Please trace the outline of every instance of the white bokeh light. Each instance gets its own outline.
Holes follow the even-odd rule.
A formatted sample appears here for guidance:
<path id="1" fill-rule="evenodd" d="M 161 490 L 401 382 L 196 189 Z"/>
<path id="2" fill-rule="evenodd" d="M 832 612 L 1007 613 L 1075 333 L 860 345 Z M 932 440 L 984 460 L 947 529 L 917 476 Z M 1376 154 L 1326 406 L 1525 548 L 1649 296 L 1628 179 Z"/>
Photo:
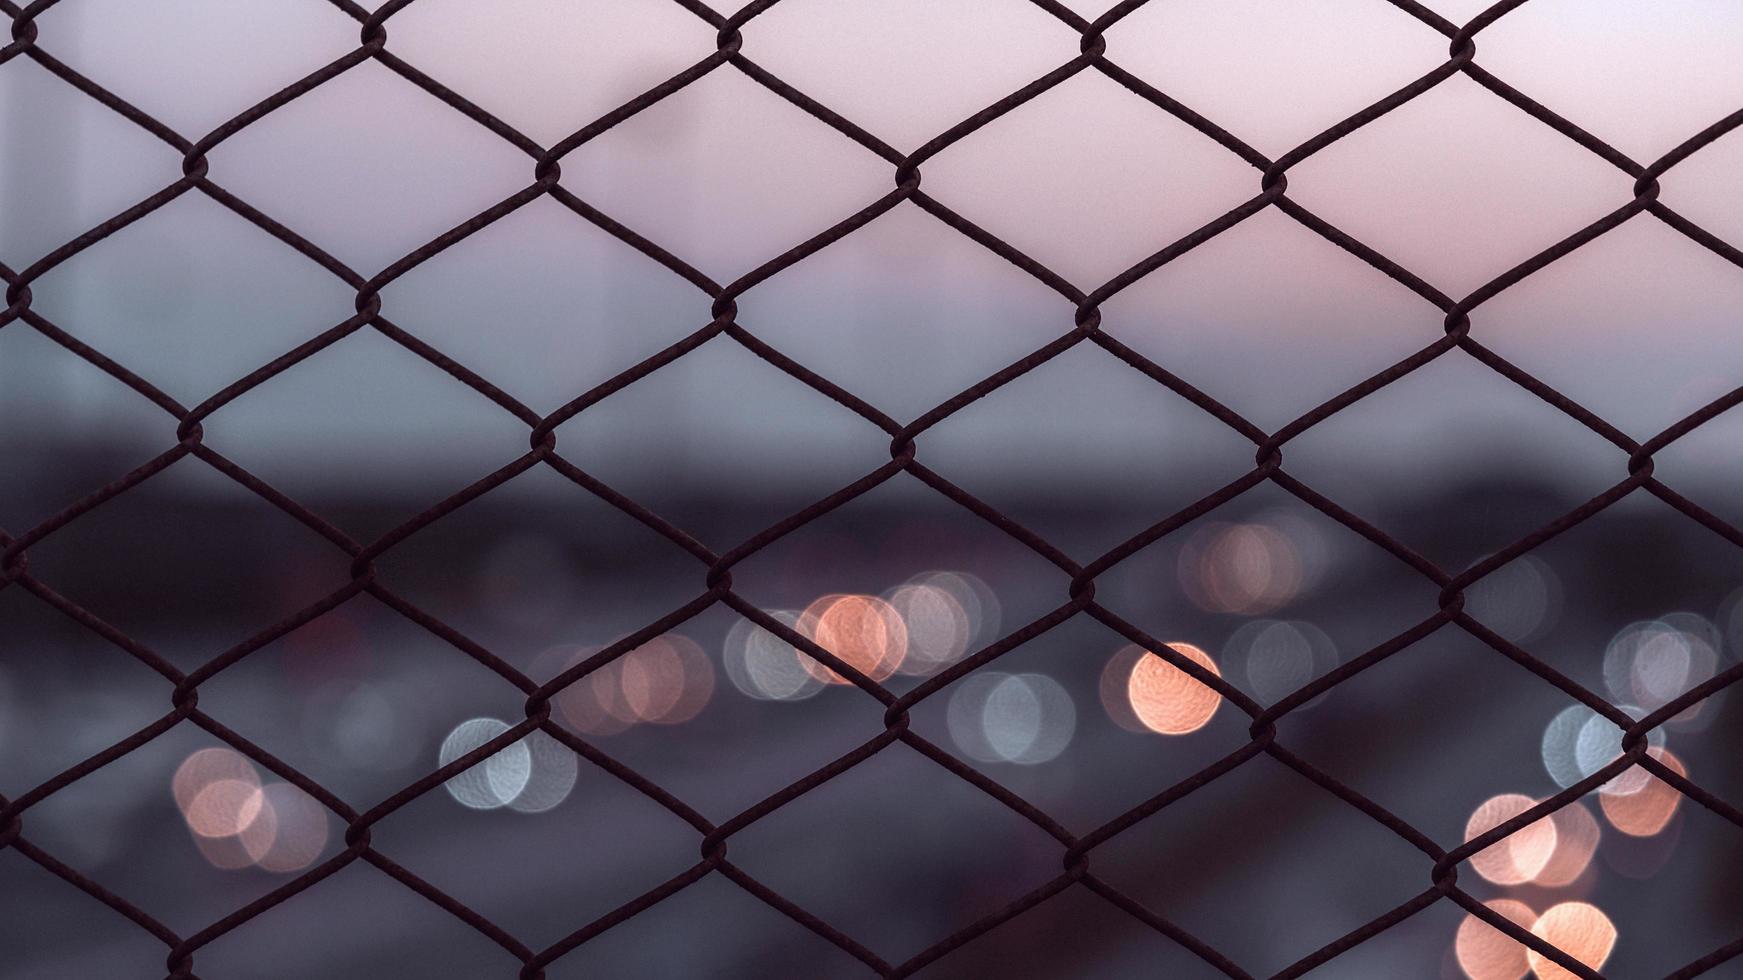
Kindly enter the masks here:
<path id="1" fill-rule="evenodd" d="M 1224 649 L 1224 663 L 1242 663 L 1249 689 L 1262 704 L 1275 703 L 1337 665 L 1338 659 L 1335 645 L 1321 629 L 1306 621 L 1261 620 L 1246 622 L 1231 636 Z M 1318 697 L 1307 703 L 1316 704 Z"/>
<path id="2" fill-rule="evenodd" d="M 771 632 L 748 620 L 740 619 L 731 627 L 726 637 L 723 660 L 728 679 L 743 694 L 761 700 L 796 701 L 810 697 L 822 690 L 824 684 L 803 666 L 797 649 Z M 789 610 L 772 610 L 769 615 L 783 624 L 796 630 L 799 614 Z"/>
<path id="3" fill-rule="evenodd" d="M 1053 679 L 1036 673 L 1010 674 L 990 670 L 965 678 L 951 697 L 947 711 L 947 723 L 953 741 L 963 753 L 980 762 L 1034 765 L 1050 761 L 1064 751 L 1075 733 L 1076 711 L 1070 695 Z"/>
<path id="4" fill-rule="evenodd" d="M 530 757 L 529 773 L 525 785 L 506 805 L 519 812 L 532 814 L 551 810 L 566 800 L 574 788 L 578 775 L 578 757 L 573 751 L 553 737 L 541 731 L 533 731 L 519 743 L 528 749 Z"/>
<path id="5" fill-rule="evenodd" d="M 1608 719 L 1594 713 L 1582 723 L 1574 740 L 1574 760 L 1582 779 L 1594 774 L 1622 755 L 1623 730 Z M 1638 765 L 1627 769 L 1604 784 L 1601 788 L 1604 793 L 1612 795 L 1629 795 L 1643 789 L 1651 775 Z M 1647 734 L 1648 747 L 1662 747 L 1666 741 L 1662 728 L 1655 728 Z M 1618 706 L 1631 717 L 1638 719 L 1647 713 L 1634 705 Z"/>
<path id="6" fill-rule="evenodd" d="M 1524 555 L 1492 571 L 1465 590 L 1465 612 L 1507 640 L 1520 642 L 1541 634 L 1553 625 L 1559 614 L 1561 595 L 1559 579 L 1551 567 L 1536 556 Z"/>
<path id="7" fill-rule="evenodd" d="M 484 810 L 500 808 L 512 802 L 526 787 L 531 775 L 531 753 L 524 740 L 510 745 L 447 780 L 445 787 L 455 800 L 468 808 Z M 444 766 L 484 745 L 510 729 L 509 725 L 494 718 L 475 718 L 461 723 L 444 740 L 439 751 L 439 762 Z"/>

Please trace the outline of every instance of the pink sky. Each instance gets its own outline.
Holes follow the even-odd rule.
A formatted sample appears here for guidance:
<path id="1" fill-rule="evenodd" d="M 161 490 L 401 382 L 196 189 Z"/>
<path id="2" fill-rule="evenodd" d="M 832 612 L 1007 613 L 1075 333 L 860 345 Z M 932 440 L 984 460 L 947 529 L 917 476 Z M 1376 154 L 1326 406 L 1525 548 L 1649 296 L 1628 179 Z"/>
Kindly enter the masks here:
<path id="1" fill-rule="evenodd" d="M 1629 177 L 1461 77 L 1295 167 L 1289 195 L 1456 297 L 1631 198 Z M 1262 214 L 1116 296 L 1104 308 L 1110 331 L 1269 429 L 1436 338 L 1440 313 L 1275 211 Z M 1255 193 L 1257 170 L 1095 72 L 1085 72 L 926 162 L 925 190 L 1087 289 Z M 907 204 L 740 300 L 746 327 L 904 420 L 1070 327 L 1069 304 Z M 726 67 L 567 158 L 565 184 L 723 282 L 886 193 L 893 168 Z M 540 201 L 389 287 L 386 314 L 543 411 L 707 321 L 707 298 L 561 210 Z M 368 274 L 529 181 L 527 157 L 376 65 L 365 64 L 236 136 L 212 154 L 212 178 Z M 1472 335 L 1642 439 L 1743 380 L 1743 273 L 1645 215 L 1475 311 Z M 349 313 L 349 290 L 207 202 L 190 197 L 72 261 L 36 286 L 40 309 L 190 404 Z M 1109 32 L 1109 57 L 1274 156 L 1440 63 L 1446 39 L 1379 0 L 1170 0 L 1145 7 Z M 1017 0 L 786 0 L 745 28 L 746 55 L 903 150 L 1074 56 L 1073 32 Z M 1706 0 L 1534 0 L 1479 35 L 1478 63 L 1643 162 L 1743 104 L 1743 7 Z M 545 143 L 711 51 L 714 30 L 668 1 L 422 0 L 389 21 L 390 49 Z M 356 43 L 356 25 L 321 3 L 80 0 L 42 17 L 42 45 L 185 133 L 196 135 Z M 17 267 L 176 177 L 175 153 L 21 59 L 0 69 L 0 111 L 34 135 L 0 155 L 0 257 Z M 330 426 L 356 432 L 361 445 L 411 430 L 498 446 L 520 427 L 390 348 L 362 353 L 319 359 L 228 409 L 236 442 L 311 447 Z M 1000 405 L 936 435 L 973 450 L 1037 430 L 1061 453 L 1104 457 L 1154 414 L 1182 447 L 1218 439 L 1179 405 L 1161 409 L 1109 357 L 1073 356 Z M 1476 449 L 1468 433 L 1502 430 L 1525 442 L 1570 439 L 1567 421 L 1471 363 L 1439 365 L 1327 427 L 1325 446 L 1354 438 L 1416 454 L 1428 466 Z M 701 454 L 750 427 L 822 453 L 845 437 L 781 378 L 738 379 L 744 355 L 721 350 L 645 392 Z M 1720 236 L 1743 242 L 1743 204 L 1731 178 L 1743 164 L 1743 134 L 1732 133 L 1664 178 L 1664 201 Z M 60 379 L 39 393 L 63 419 L 98 427 L 143 410 L 136 397 L 31 339 L 2 336 Z M 401 385 L 359 402 L 357 380 L 390 376 Z M 1622 473 L 1616 453 L 1598 447 L 1590 465 Z M 1433 4 L 1457 20 L 1482 4 Z M 1724 421 L 1692 438 L 1724 445 Z M 1423 454 L 1424 432 L 1456 433 Z"/>

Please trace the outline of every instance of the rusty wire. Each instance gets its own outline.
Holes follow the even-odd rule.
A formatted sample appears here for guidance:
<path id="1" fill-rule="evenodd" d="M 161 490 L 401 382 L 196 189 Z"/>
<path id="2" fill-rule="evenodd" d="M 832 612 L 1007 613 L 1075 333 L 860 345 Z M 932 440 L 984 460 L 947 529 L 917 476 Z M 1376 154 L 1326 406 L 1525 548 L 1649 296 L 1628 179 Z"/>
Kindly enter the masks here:
<path id="1" fill-rule="evenodd" d="M 1445 62 L 1274 160 L 1106 58 L 1106 31 L 1149 0 L 1124 0 L 1090 21 L 1055 0 L 1030 1 L 1082 36 L 1077 56 L 943 132 L 912 153 L 903 153 L 779 79 L 741 53 L 743 27 L 779 0 L 758 0 L 727 16 L 695 0 L 674 1 L 718 30 L 714 53 L 546 148 L 389 51 L 387 22 L 413 0 L 389 0 L 373 12 L 349 0 L 328 0 L 361 25 L 359 46 L 200 137 L 190 140 L 59 60 L 39 40 L 36 18 L 60 0 L 0 1 L 12 28 L 0 62 L 26 57 L 183 154 L 180 178 L 19 270 L 0 265 L 7 289 L 0 329 L 20 322 L 131 388 L 178 420 L 176 445 L 30 529 L 0 533 L 0 588 L 18 586 L 149 667 L 171 684 L 169 710 L 155 722 L 12 800 L 0 797 L 0 841 L 150 933 L 166 946 L 169 978 L 193 978 L 197 950 L 361 859 L 481 933 L 522 963 L 522 980 L 539 980 L 546 965 L 712 873 L 727 879 L 886 978 L 907 976 L 1070 887 L 1083 887 L 1231 977 L 1250 976 L 1231 959 L 1094 874 L 1090 857 L 1097 847 L 1260 754 L 1273 757 L 1402 838 L 1427 858 L 1428 885 L 1421 893 L 1277 972 L 1279 978 L 1303 975 L 1445 898 L 1582 978 L 1602 975 L 1484 905 L 1457 884 L 1462 861 L 1638 765 L 1733 825 L 1743 827 L 1743 813 L 1646 753 L 1649 731 L 1743 677 L 1740 663 L 1637 720 L 1464 613 L 1464 591 L 1483 577 L 1642 489 L 1739 547 L 1743 532 L 1654 478 L 1653 454 L 1743 401 L 1740 387 L 1641 443 L 1475 340 L 1470 314 L 1499 293 L 1633 218 L 1647 213 L 1739 268 L 1743 253 L 1658 201 L 1659 176 L 1743 122 L 1743 109 L 1721 119 L 1648 165 L 1637 162 L 1478 66 L 1475 36 L 1527 0 L 1503 0 L 1461 27 L 1412 0 L 1385 0 L 1450 40 Z M 1276 738 L 1280 717 L 1448 625 L 1459 628 L 1624 729 L 1623 755 L 1599 771 L 1470 841 L 1447 850 L 1399 817 L 1293 752 Z M 1436 613 L 1266 708 L 1095 601 L 1095 579 L 1129 556 L 1267 481 L 1383 549 L 1440 589 Z M 1445 335 L 1272 432 L 1262 429 L 1100 329 L 1100 304 L 1148 274 L 1266 208 L 1275 208 L 1441 310 Z M 1626 475 L 1613 486 L 1461 572 L 1448 572 L 1284 471 L 1283 445 L 1366 396 L 1459 350 L 1596 433 L 1624 454 Z M 1455 299 L 1288 197 L 1288 172 L 1302 161 L 1457 75 L 1465 76 L 1634 179 L 1633 199 L 1462 297 Z M 1247 744 L 1101 826 L 1079 835 L 909 728 L 909 709 L 961 677 L 1079 614 L 1088 615 L 1214 689 L 1252 719 Z M 1236 154 L 1261 174 L 1255 196 L 1087 292 L 921 191 L 921 164 L 979 128 L 1085 70 L 1098 72 Z M 905 201 L 911 202 L 1076 304 L 1074 323 L 1062 335 L 904 425 L 763 341 L 737 320 L 737 297 Z M 1069 576 L 1064 603 L 899 697 L 732 591 L 732 566 L 802 526 L 905 472 L 1007 534 Z M 1081 343 L 1095 344 L 1252 441 L 1256 460 L 1251 471 L 1084 564 L 918 461 L 917 437 L 964 407 Z M 1059 842 L 1063 867 L 1058 877 L 895 964 L 765 885 L 727 859 L 732 835 L 899 742 L 984 792 Z M 884 706 L 885 732 L 722 823 L 713 823 L 658 785 L 551 719 L 551 700 L 560 690 L 716 604 L 723 604 L 835 670 Z M 560 162 L 568 153 L 710 73 L 729 66 L 892 165 L 896 186 L 885 195 L 729 284 L 720 284 L 560 185 Z M 543 195 L 686 279 L 711 298 L 710 321 L 685 338 L 543 417 L 388 319 L 380 290 L 431 257 Z M 890 435 L 891 461 L 720 554 L 559 454 L 555 429 L 581 412 L 722 334 Z M 541 730 L 690 824 L 701 838 L 698 863 L 543 949 L 535 949 L 394 861 L 370 842 L 373 824 L 534 730 Z M 687 551 L 705 568 L 701 594 L 542 685 L 491 652 L 399 595 L 377 575 L 376 559 L 434 522 L 539 464 L 552 469 Z M 199 709 L 199 686 L 273 641 L 366 592 L 526 693 L 525 719 L 496 738 L 361 811 Z M 236 398 L 346 336 L 372 329 L 468 385 L 529 426 L 529 450 L 519 458 L 368 543 L 361 542 L 203 443 L 202 422 Z M 209 175 L 208 152 L 253 123 L 368 60 L 383 65 L 533 158 L 532 183 L 368 277 L 231 193 Z M 328 270 L 356 291 L 355 314 L 188 408 L 33 309 L 30 284 L 80 252 L 189 192 L 202 193 Z M 198 931 L 185 936 L 29 841 L 29 810 L 44 799 L 186 721 L 205 730 L 316 799 L 347 825 L 342 852 Z M 191 455 L 327 539 L 352 559 L 346 585 L 187 673 L 30 573 L 28 550 L 64 526 Z M 1670 978 L 1696 977 L 1743 953 L 1743 937 L 1672 972 Z"/>

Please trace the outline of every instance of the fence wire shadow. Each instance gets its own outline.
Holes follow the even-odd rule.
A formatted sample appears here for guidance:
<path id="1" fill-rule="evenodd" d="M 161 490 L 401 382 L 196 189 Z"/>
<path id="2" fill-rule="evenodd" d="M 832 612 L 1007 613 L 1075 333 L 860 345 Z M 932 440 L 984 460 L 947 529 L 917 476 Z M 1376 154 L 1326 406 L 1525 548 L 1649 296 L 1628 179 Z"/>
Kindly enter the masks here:
<path id="1" fill-rule="evenodd" d="M 178 421 L 176 445 L 32 528 L 0 533 L 0 588 L 19 587 L 159 674 L 169 685 L 169 710 L 155 722 L 0 806 L 0 849 L 9 847 L 133 923 L 167 946 L 167 977 L 193 979 L 196 951 L 356 861 L 366 862 L 492 941 L 521 963 L 522 980 L 543 978 L 545 966 L 711 874 L 720 875 L 885 978 L 906 977 L 1069 888 L 1082 887 L 1231 978 L 1250 977 L 1234 960 L 1096 875 L 1090 859 L 1098 847 L 1261 754 L 1276 759 L 1422 852 L 1429 879 L 1421 893 L 1273 974 L 1280 979 L 1304 975 L 1444 898 L 1582 979 L 1602 975 L 1460 889 L 1459 866 L 1473 855 L 1638 765 L 1726 821 L 1743 828 L 1743 813 L 1647 753 L 1649 732 L 1743 677 L 1740 663 L 1638 720 L 1464 613 L 1464 591 L 1492 572 L 1639 491 L 1649 493 L 1733 544 L 1743 546 L 1743 531 L 1654 478 L 1653 454 L 1743 401 L 1739 387 L 1641 443 L 1477 341 L 1471 314 L 1500 293 L 1628 221 L 1647 214 L 1740 268 L 1743 252 L 1657 200 L 1661 175 L 1743 123 L 1743 109 L 1724 117 L 1653 162 L 1641 164 L 1477 65 L 1477 35 L 1527 0 L 1501 1 L 1461 26 L 1410 0 L 1384 0 L 1449 40 L 1446 61 L 1274 160 L 1107 58 L 1106 32 L 1149 0 L 1125 0 L 1090 21 L 1055 0 L 1030 1 L 1082 37 L 1077 55 L 905 154 L 742 55 L 743 29 L 779 0 L 758 0 L 727 16 L 695 0 L 674 1 L 718 30 L 716 51 L 546 148 L 389 50 L 387 22 L 414 0 L 389 0 L 373 12 L 349 0 L 328 0 L 360 24 L 359 46 L 196 139 L 184 136 L 60 60 L 39 39 L 37 18 L 60 0 L 0 1 L 12 29 L 0 63 L 25 57 L 183 154 L 181 177 L 18 271 L 0 264 L 7 300 L 0 327 L 27 327 L 134 390 Z M 1598 772 L 1450 851 L 1278 741 L 1277 721 L 1322 693 L 1448 627 L 1461 630 L 1624 729 L 1623 754 Z M 1378 547 L 1440 590 L 1437 612 L 1267 708 L 1095 601 L 1096 578 L 1157 540 L 1268 481 Z M 1443 336 L 1270 433 L 1102 330 L 1100 305 L 1144 277 L 1267 208 L 1275 208 L 1443 312 Z M 1283 467 L 1283 446 L 1361 399 L 1454 352 L 1473 358 L 1614 445 L 1624 476 L 1606 490 L 1461 572 L 1444 569 L 1292 476 Z M 1634 179 L 1632 199 L 1459 299 L 1449 295 L 1288 197 L 1288 172 L 1323 149 L 1460 74 Z M 909 728 L 909 710 L 947 685 L 1079 614 L 1091 617 L 1213 689 L 1251 719 L 1247 744 L 1101 826 L 1080 835 Z M 1256 194 L 1102 284 L 1086 291 L 922 191 L 921 165 L 963 138 L 1081 72 L 1098 72 L 1222 146 L 1260 172 Z M 1072 301 L 1075 321 L 1055 339 L 904 425 L 762 340 L 736 314 L 740 295 L 907 201 Z M 919 461 L 918 437 L 956 412 L 1081 343 L 1094 345 L 1200 408 L 1254 444 L 1252 470 L 1084 564 Z M 1068 580 L 1063 603 L 900 696 L 732 591 L 732 567 L 789 533 L 905 473 L 1051 562 Z M 733 835 L 898 742 L 974 786 L 1059 842 L 1061 873 L 1005 907 L 893 964 L 728 860 Z M 557 692 L 719 603 L 834 669 L 883 707 L 883 733 L 717 825 L 637 771 L 550 719 Z M 735 70 L 891 165 L 895 187 L 859 210 L 733 281 L 721 284 L 560 185 L 561 161 L 579 147 L 716 70 Z M 388 318 L 380 290 L 434 256 L 540 197 L 547 197 L 690 282 L 711 301 L 708 321 L 687 337 L 542 416 Z M 724 552 L 715 552 L 673 523 L 593 476 L 558 452 L 556 428 L 601 401 L 722 335 L 890 435 L 890 461 Z M 532 732 L 541 730 L 689 824 L 700 838 L 697 863 L 543 949 L 534 949 L 375 848 L 370 828 L 411 801 Z M 378 575 L 376 559 L 437 521 L 536 466 L 548 467 L 691 554 L 703 579 L 698 596 L 542 685 L 402 596 Z M 365 593 L 484 666 L 526 695 L 524 719 L 499 736 L 361 811 L 199 708 L 200 685 L 271 642 Z M 372 541 L 362 543 L 204 443 L 202 423 L 235 399 L 354 332 L 373 330 L 475 390 L 529 427 L 528 452 Z M 354 289 L 356 313 L 189 408 L 32 308 L 32 281 L 181 196 L 197 191 L 308 258 Z M 530 157 L 531 183 L 368 277 L 227 190 L 209 174 L 208 153 L 264 117 L 369 60 L 381 64 Z M 316 799 L 347 825 L 342 852 L 198 931 L 185 936 L 30 841 L 28 812 L 43 800 L 185 722 L 203 729 Z M 201 461 L 318 534 L 351 559 L 348 583 L 187 673 L 30 573 L 29 548 L 187 456 Z M 1743 937 L 1671 972 L 1670 979 L 1700 976 L 1743 952 Z"/>

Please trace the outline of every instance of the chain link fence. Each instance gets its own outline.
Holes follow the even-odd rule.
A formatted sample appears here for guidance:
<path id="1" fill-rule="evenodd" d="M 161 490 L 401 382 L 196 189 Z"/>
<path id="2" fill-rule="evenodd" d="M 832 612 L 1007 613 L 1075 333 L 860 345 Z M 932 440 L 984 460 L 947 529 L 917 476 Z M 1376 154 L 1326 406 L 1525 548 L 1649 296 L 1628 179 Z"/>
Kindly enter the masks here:
<path id="1" fill-rule="evenodd" d="M 1496 296 L 1629 221 L 1658 221 L 1732 265 L 1743 267 L 1743 252 L 1658 200 L 1660 176 L 1743 123 L 1743 110 L 1716 121 L 1656 160 L 1637 162 L 1479 65 L 1479 35 L 1526 1 L 1501 2 L 1462 25 L 1410 0 L 1388 2 L 1448 40 L 1445 62 L 1274 160 L 1110 59 L 1105 33 L 1146 3 L 1124 0 L 1091 20 L 1055 0 L 1031 2 L 1081 37 L 1079 50 L 1050 71 L 909 151 L 901 151 L 746 57 L 743 40 L 776 0 L 760 0 L 728 15 L 691 0 L 675 2 L 718 32 L 714 53 L 546 147 L 393 52 L 392 19 L 413 0 L 390 0 L 372 11 L 349 0 L 332 1 L 361 27 L 356 48 L 201 136 L 180 133 L 56 57 L 55 37 L 37 22 L 58 0 L 0 1 L 11 28 L 0 63 L 29 60 L 181 154 L 182 174 L 163 188 L 20 269 L 0 266 L 7 290 L 0 328 L 37 333 L 146 398 L 175 420 L 178 442 L 35 526 L 0 530 L 0 587 L 27 593 L 162 677 L 168 704 L 155 722 L 0 805 L 0 843 L 163 943 L 170 978 L 194 978 L 202 947 L 253 922 L 271 930 L 274 909 L 352 864 L 368 864 L 500 947 L 534 980 L 568 954 L 707 878 L 723 878 L 864 965 L 864 975 L 907 977 L 946 957 L 973 959 L 977 938 L 1070 891 L 1086 892 L 1229 977 L 1248 978 L 1238 949 L 1217 949 L 1115 885 L 1096 866 L 1101 846 L 1261 755 L 1282 763 L 1421 853 L 1421 893 L 1305 955 L 1274 976 L 1339 975 L 1338 958 L 1438 903 L 1453 903 L 1578 978 L 1601 973 L 1461 887 L 1467 861 L 1638 766 L 1725 821 L 1743 827 L 1743 812 L 1648 752 L 1650 734 L 1743 677 L 1743 665 L 1730 666 L 1638 719 L 1466 613 L 1465 594 L 1492 573 L 1635 494 L 1650 494 L 1730 543 L 1743 546 L 1743 531 L 1655 477 L 1654 455 L 1743 401 L 1739 387 L 1641 443 L 1483 344 L 1481 307 Z M 1102 329 L 1102 306 L 1116 294 L 1248 219 L 1272 208 L 1402 286 L 1442 315 L 1443 336 L 1270 432 Z M 1290 172 L 1331 145 L 1461 75 L 1635 181 L 1631 200 L 1464 296 L 1450 295 L 1290 197 Z M 1289 747 L 1278 722 L 1314 699 L 1440 631 L 1462 631 L 1623 730 L 1620 756 L 1552 796 L 1449 848 Z M 1434 614 L 1268 705 L 1097 601 L 1097 579 L 1149 546 L 1267 482 L 1389 554 L 1439 592 Z M 1615 485 L 1462 570 L 1446 569 L 1292 475 L 1284 462 L 1290 442 L 1363 399 L 1442 358 L 1471 358 L 1615 447 Z M 1217 143 L 1257 172 L 1251 198 L 1094 288 L 1080 287 L 927 193 L 921 180 L 926 163 L 990 123 L 1081 73 L 1098 73 Z M 918 704 L 1077 616 L 1091 618 L 1205 686 L 1251 720 L 1247 744 L 1099 826 L 1076 831 L 909 726 Z M 769 343 L 737 315 L 744 294 L 902 204 L 912 204 L 1071 302 L 1077 312 L 1053 340 L 907 422 L 901 422 Z M 925 433 L 967 407 L 1076 347 L 1098 347 L 1252 443 L 1253 467 L 1239 477 L 1085 563 L 927 465 Z M 977 921 L 893 962 L 732 861 L 734 835 L 884 752 L 915 753 L 978 790 L 1058 843 L 1058 876 Z M 739 73 L 888 164 L 894 185 L 881 197 L 732 282 L 718 282 L 560 183 L 565 160 L 579 148 L 714 72 Z M 1051 612 L 1025 623 L 898 696 L 858 662 L 734 592 L 733 569 L 769 546 L 889 481 L 916 481 L 1057 568 L 1066 582 Z M 713 607 L 724 607 L 801 650 L 882 708 L 883 732 L 732 817 L 716 822 L 552 715 L 560 693 Z M 548 198 L 694 285 L 707 318 L 690 335 L 544 415 L 394 322 L 381 291 L 442 252 L 540 198 Z M 712 549 L 677 524 L 591 474 L 559 447 L 557 427 L 713 341 L 736 344 L 889 436 L 889 461 L 724 551 Z M 537 949 L 400 863 L 371 837 L 378 822 L 539 731 L 693 827 L 699 855 L 692 867 Z M 547 468 L 668 540 L 694 559 L 694 597 L 542 683 L 404 596 L 378 568 L 379 559 L 437 522 L 534 468 Z M 526 453 L 371 541 L 360 540 L 205 443 L 204 424 L 232 402 L 350 335 L 371 330 L 454 377 L 527 427 Z M 355 293 L 356 314 L 233 381 L 197 405 L 185 405 L 32 306 L 32 285 L 58 266 L 185 195 L 203 195 L 319 265 Z M 525 718 L 392 794 L 364 805 L 348 801 L 207 713 L 201 689 L 251 654 L 365 594 L 485 667 L 525 697 Z M 296 215 L 269 215 L 227 189 L 207 158 L 218 145 L 311 92 L 371 60 L 415 85 L 529 158 L 528 185 L 374 273 L 354 269 L 294 230 Z M 191 457 L 306 527 L 350 560 L 350 580 L 292 616 L 252 635 L 190 672 L 84 607 L 31 570 L 31 551 L 66 526 Z M 209 925 L 183 932 L 32 841 L 38 804 L 179 726 L 197 726 L 319 802 L 346 827 L 340 852 Z M 1743 937 L 1675 969 L 1675 979 L 1709 974 L 1743 951 Z"/>

